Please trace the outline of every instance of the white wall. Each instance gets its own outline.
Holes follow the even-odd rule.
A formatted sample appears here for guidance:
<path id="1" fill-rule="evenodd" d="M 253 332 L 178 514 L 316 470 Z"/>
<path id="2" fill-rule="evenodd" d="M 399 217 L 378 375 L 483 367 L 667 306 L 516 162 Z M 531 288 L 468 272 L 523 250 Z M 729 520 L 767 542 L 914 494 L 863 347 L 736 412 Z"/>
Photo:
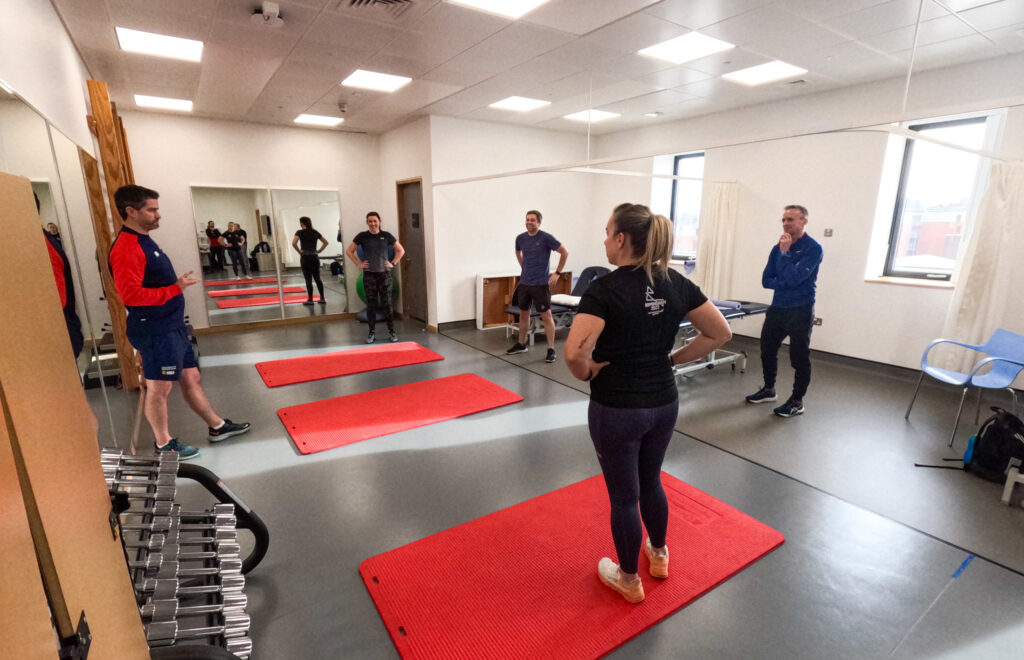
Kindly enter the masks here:
<path id="1" fill-rule="evenodd" d="M 519 273 L 514 247 L 515 236 L 524 231 L 525 211 L 538 208 L 544 216 L 541 228 L 557 237 L 570 252 L 566 268 L 576 275 L 586 266 L 606 264 L 602 243 L 607 214 L 594 214 L 591 202 L 593 175 L 578 173 L 542 173 L 433 187 L 434 241 L 438 303 L 437 319 L 440 323 L 475 319 L 476 277 L 481 274 Z M 434 182 L 540 166 L 562 164 L 584 159 L 586 148 L 585 137 L 551 131 L 440 117 L 431 117 L 431 149 Z"/>
<path id="2" fill-rule="evenodd" d="M 364 226 L 362 216 L 353 209 L 371 208 L 380 205 L 379 186 L 380 177 L 378 137 L 334 131 L 270 126 L 152 113 L 133 112 L 123 116 L 137 183 L 160 191 L 162 222 L 154 237 L 171 258 L 177 271 L 200 270 L 190 194 L 191 186 L 331 189 L 338 190 L 345 236 L 352 236 Z M 193 287 L 186 291 L 187 311 L 196 327 L 207 326 L 202 287 Z M 349 300 L 355 299 L 354 280 L 350 280 Z"/>
<path id="3" fill-rule="evenodd" d="M 381 177 L 380 184 L 381 207 L 361 210 L 365 222 L 365 214 L 374 209 L 382 215 L 382 228 L 398 237 L 397 181 L 422 178 L 421 188 L 423 200 L 422 220 L 424 231 L 428 324 L 436 327 L 438 323 L 438 300 L 440 295 L 437 288 L 435 248 L 435 226 L 432 184 L 434 180 L 431 163 L 431 123 L 434 118 L 426 117 L 384 134 L 380 142 Z M 346 237 L 347 242 L 354 238 L 353 234 Z M 346 268 L 352 268 L 351 262 L 347 262 Z M 401 309 L 401 299 L 397 303 Z"/>
<path id="4" fill-rule="evenodd" d="M 74 142 L 93 154 L 93 139 L 87 128 L 86 81 L 89 75 L 55 11 L 49 2 L 38 0 L 5 0 L 2 5 L 3 18 L 0 22 L 0 78 Z"/>

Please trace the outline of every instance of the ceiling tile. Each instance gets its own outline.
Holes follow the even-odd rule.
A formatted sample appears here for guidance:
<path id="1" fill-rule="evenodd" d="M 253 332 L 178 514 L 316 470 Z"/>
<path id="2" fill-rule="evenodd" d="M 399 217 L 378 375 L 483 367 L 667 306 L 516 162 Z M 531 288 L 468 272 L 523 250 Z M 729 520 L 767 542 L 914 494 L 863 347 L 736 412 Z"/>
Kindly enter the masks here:
<path id="1" fill-rule="evenodd" d="M 334 13 L 322 15 L 310 28 L 303 37 L 303 41 L 317 41 L 329 43 L 343 43 L 346 50 L 361 50 L 369 57 L 403 33 L 399 28 L 359 19 L 351 15 Z"/>
<path id="2" fill-rule="evenodd" d="M 914 56 L 914 71 L 920 71 L 938 68 L 997 56 L 1003 54 L 1002 49 L 980 35 L 974 34 L 967 36 L 918 47 Z M 910 53 L 904 53 L 908 58 Z"/>
<path id="3" fill-rule="evenodd" d="M 764 35 L 769 34 L 784 38 L 795 32 L 811 30 L 815 24 L 774 6 L 763 6 L 702 28 L 700 33 L 740 46 L 745 46 L 751 42 L 764 41 Z"/>
<path id="4" fill-rule="evenodd" d="M 483 40 L 508 26 L 514 24 L 512 20 L 477 11 L 464 7 L 441 2 L 437 4 L 422 18 L 409 27 L 410 31 L 430 36 L 451 40 L 463 50 Z"/>
<path id="5" fill-rule="evenodd" d="M 976 28 L 983 31 L 999 29 L 1003 27 L 1020 23 L 1024 23 L 1024 0 L 1003 0 L 991 4 L 960 12 L 958 14 Z"/>
<path id="6" fill-rule="evenodd" d="M 654 85 L 664 88 L 673 88 L 707 79 L 712 75 L 689 68 L 685 65 L 679 65 L 674 67 L 641 77 L 639 80 Z"/>
<path id="7" fill-rule="evenodd" d="M 635 53 L 640 50 L 673 38 L 687 34 L 690 30 L 669 21 L 643 13 L 637 13 L 610 24 L 587 35 L 583 40 L 596 43 L 618 50 Z"/>
<path id="8" fill-rule="evenodd" d="M 773 0 L 721 0 L 714 2 L 702 2 L 690 0 L 667 0 L 644 11 L 649 14 L 665 19 L 694 30 L 700 30 L 708 26 L 769 4 Z"/>
<path id="9" fill-rule="evenodd" d="M 863 43 L 887 53 L 896 53 L 914 48 L 915 32 L 917 32 L 918 47 L 976 33 L 956 17 L 947 15 L 947 16 L 923 22 L 918 31 L 916 25 L 912 25 L 862 39 Z"/>
<path id="10" fill-rule="evenodd" d="M 776 6 L 810 21 L 824 21 L 880 4 L 887 0 L 844 0 L 840 1 L 818 0 L 776 0 Z"/>
<path id="11" fill-rule="evenodd" d="M 520 21 L 539 25 L 577 35 L 585 35 L 623 17 L 655 4 L 658 0 L 559 0 L 541 5 L 521 18 Z"/>
<path id="12" fill-rule="evenodd" d="M 942 8 L 931 2 L 922 3 L 918 0 L 891 0 L 887 2 L 876 5 L 827 21 L 827 25 L 853 40 L 891 31 L 898 28 L 916 24 L 920 6 L 921 10 L 921 20 L 926 21 L 948 15 Z"/>

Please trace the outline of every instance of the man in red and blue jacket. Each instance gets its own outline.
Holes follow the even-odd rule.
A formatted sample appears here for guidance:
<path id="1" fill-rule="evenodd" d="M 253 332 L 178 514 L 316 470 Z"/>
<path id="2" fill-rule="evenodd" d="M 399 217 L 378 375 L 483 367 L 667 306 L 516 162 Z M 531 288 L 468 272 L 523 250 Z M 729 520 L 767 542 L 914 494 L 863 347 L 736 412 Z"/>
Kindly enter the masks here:
<path id="1" fill-rule="evenodd" d="M 190 270 L 178 278 L 168 257 L 148 234 L 159 227 L 159 193 L 136 184 L 119 188 L 115 194 L 115 203 L 124 223 L 109 253 L 109 265 L 117 292 L 127 310 L 127 338 L 141 356 L 146 384 L 145 415 L 153 430 L 157 451 L 176 451 L 183 460 L 199 455 L 199 450 L 171 436 L 168 423 L 167 400 L 175 381 L 180 381 L 185 402 L 209 425 L 209 441 L 216 442 L 249 431 L 250 423 L 237 424 L 217 416 L 201 386 L 197 360 L 188 336 L 184 318 L 184 290 L 199 281 Z"/>

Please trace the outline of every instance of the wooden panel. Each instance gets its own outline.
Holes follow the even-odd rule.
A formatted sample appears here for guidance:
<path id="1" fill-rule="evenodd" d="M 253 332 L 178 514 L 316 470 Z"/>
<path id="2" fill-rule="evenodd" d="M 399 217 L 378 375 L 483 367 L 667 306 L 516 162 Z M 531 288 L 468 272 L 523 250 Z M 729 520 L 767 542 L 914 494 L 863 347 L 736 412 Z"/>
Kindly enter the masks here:
<path id="1" fill-rule="evenodd" d="M 501 327 L 509 323 L 516 323 L 518 318 L 504 312 L 505 307 L 513 303 L 513 295 L 518 284 L 519 276 L 502 276 L 486 277 L 483 282 L 482 302 L 483 306 L 482 312 L 483 327 Z M 572 282 L 572 271 L 564 271 L 551 289 L 551 294 L 571 294 Z"/>
<path id="2" fill-rule="evenodd" d="M 30 492 L 22 497 L 35 501 L 42 538 L 34 536 L 38 557 L 52 557 L 52 566 L 42 568 L 44 583 L 52 599 L 56 597 L 46 576 L 56 576 L 63 604 L 53 603 L 55 617 L 61 611 L 58 630 L 77 623 L 80 612 L 85 611 L 93 634 L 91 657 L 141 659 L 150 657 L 120 542 L 112 535 L 108 520 L 111 505 L 100 466 L 94 419 L 85 398 L 75 360 L 69 346 L 66 329 L 44 239 L 40 235 L 30 183 L 24 178 L 0 173 L 0 217 L 4 217 L 4 235 L 8 249 L 0 263 L 0 309 L 18 310 L 18 323 L 0 323 L 0 379 L 9 408 L 14 455 L 22 461 Z"/>
<path id="3" fill-rule="evenodd" d="M 134 356 L 134 351 L 126 337 L 126 310 L 116 293 L 111 273 L 107 265 L 113 238 L 105 206 L 97 160 L 79 147 L 78 151 L 88 194 L 96 244 L 96 256 L 105 297 L 109 311 L 122 382 L 128 390 L 137 390 L 141 381 L 141 374 Z"/>
<path id="4" fill-rule="evenodd" d="M 15 464 L 7 427 L 7 417 L 0 408 L 0 583 L 3 587 L 0 591 L 0 658 L 23 658 L 27 660 L 43 659 L 52 660 L 56 657 L 56 642 L 32 538 Z"/>

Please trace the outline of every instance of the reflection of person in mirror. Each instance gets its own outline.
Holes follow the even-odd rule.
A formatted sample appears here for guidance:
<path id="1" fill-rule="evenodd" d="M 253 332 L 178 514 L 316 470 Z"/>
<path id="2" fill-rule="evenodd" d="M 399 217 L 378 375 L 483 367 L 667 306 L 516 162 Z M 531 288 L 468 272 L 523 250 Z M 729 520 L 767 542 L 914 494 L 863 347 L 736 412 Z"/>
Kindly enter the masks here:
<path id="1" fill-rule="evenodd" d="M 110 250 L 109 265 L 117 292 L 128 312 L 126 324 L 127 338 L 141 356 L 146 387 L 144 412 L 154 434 L 157 451 L 175 451 L 182 460 L 198 455 L 199 449 L 183 443 L 169 433 L 167 400 L 175 381 L 180 381 L 182 393 L 187 403 L 209 426 L 209 442 L 216 442 L 250 431 L 250 423 L 237 424 L 216 414 L 200 383 L 200 373 L 184 319 L 184 290 L 199 281 L 190 270 L 178 278 L 168 257 L 149 235 L 159 227 L 160 216 L 157 192 L 137 185 L 119 187 L 114 196 L 117 209 L 124 223 Z"/>
<path id="2" fill-rule="evenodd" d="M 51 222 L 46 227 L 43 233 L 47 243 L 47 248 L 67 330 L 75 358 L 79 357 L 84 344 L 84 339 L 81 329 L 81 323 L 75 308 L 75 294 L 70 265 L 58 233 L 56 224 Z M 38 213 L 40 209 L 40 202 L 38 196 L 34 196 Z"/>
<path id="3" fill-rule="evenodd" d="M 761 403 L 776 400 L 775 385 L 778 368 L 778 351 L 785 337 L 790 337 L 789 356 L 795 374 L 792 393 L 785 403 L 775 408 L 772 412 L 781 417 L 790 417 L 804 413 L 803 398 L 807 391 L 811 375 L 811 366 L 809 345 L 813 326 L 816 281 L 823 256 L 822 245 L 803 231 L 809 219 L 807 209 L 799 205 L 789 205 L 784 208 L 782 219 L 783 232 L 777 244 L 772 248 L 762 276 L 762 287 L 774 290 L 772 302 L 766 314 L 760 338 L 764 385 L 759 391 L 746 397 L 747 403 Z"/>
<path id="4" fill-rule="evenodd" d="M 237 278 L 241 267 L 241 273 L 245 279 L 253 279 L 249 274 L 249 267 L 248 260 L 246 256 L 246 248 L 247 236 L 245 231 L 237 223 L 229 222 L 227 231 L 222 234 L 223 242 L 231 259 L 234 274 Z"/>
<path id="5" fill-rule="evenodd" d="M 224 256 L 224 247 L 221 241 L 221 231 L 215 227 L 215 221 L 209 221 L 205 232 L 209 240 L 210 246 L 210 268 L 211 272 L 221 272 L 225 271 Z"/>
<path id="6" fill-rule="evenodd" d="M 391 233 L 381 230 L 381 221 L 378 212 L 370 211 L 365 218 L 369 230 L 358 233 L 346 250 L 346 254 L 363 272 L 363 282 L 367 305 L 367 319 L 369 327 L 367 343 L 373 343 L 375 339 L 375 327 L 378 311 L 384 314 L 391 342 L 399 341 L 394 329 L 391 295 L 392 285 L 392 270 L 406 253 L 403 247 Z M 362 253 L 361 258 L 357 251 L 361 249 Z M 390 255 L 393 247 L 394 255 Z"/>
<path id="7" fill-rule="evenodd" d="M 324 288 L 320 273 L 319 253 L 327 247 L 328 241 L 316 230 L 312 228 L 310 217 L 302 216 L 299 220 L 301 227 L 293 237 L 292 246 L 300 255 L 300 263 L 305 280 L 308 298 L 303 304 L 311 307 L 314 303 L 312 282 L 315 280 L 319 294 L 319 303 L 325 306 Z"/>

